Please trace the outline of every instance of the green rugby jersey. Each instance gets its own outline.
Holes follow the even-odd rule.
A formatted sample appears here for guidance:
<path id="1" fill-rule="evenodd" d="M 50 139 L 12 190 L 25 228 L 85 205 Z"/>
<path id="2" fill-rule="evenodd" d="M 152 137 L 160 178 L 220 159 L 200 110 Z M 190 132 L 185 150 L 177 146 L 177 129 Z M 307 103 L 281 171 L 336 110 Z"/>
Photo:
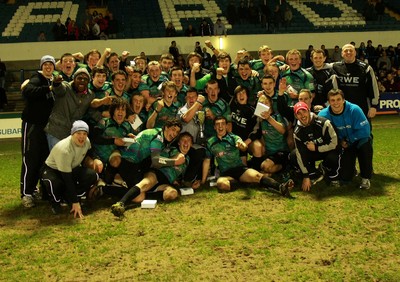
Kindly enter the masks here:
<path id="1" fill-rule="evenodd" d="M 111 89 L 111 91 L 109 93 L 110 96 L 115 96 L 121 98 L 125 100 L 129 103 L 130 102 L 130 98 L 129 94 L 125 91 L 123 92 L 121 96 L 116 94 L 114 90 L 115 89 Z"/>
<path id="2" fill-rule="evenodd" d="M 264 71 L 265 65 L 260 58 L 255 60 L 251 60 L 250 63 L 251 68 L 259 73 L 259 78 L 261 79 L 265 75 Z M 285 64 L 284 63 L 280 61 L 275 61 L 278 67 L 279 67 Z"/>
<path id="3" fill-rule="evenodd" d="M 107 95 L 111 92 L 112 88 L 112 86 L 109 82 L 105 82 L 103 86 L 100 88 L 95 87 L 93 84 L 93 82 L 91 82 L 88 84 L 88 88 L 95 94 L 95 99 L 101 99 L 105 97 L 106 95 L 106 93 L 108 93 Z"/>
<path id="4" fill-rule="evenodd" d="M 181 89 L 178 93 L 177 97 L 177 101 L 182 105 L 186 104 L 186 96 L 188 88 L 186 85 L 183 85 Z"/>
<path id="5" fill-rule="evenodd" d="M 71 76 L 67 76 L 64 72 L 55 70 L 54 72 L 53 70 L 53 76 L 56 77 L 60 75 L 62 76 L 63 80 L 64 81 L 69 82 L 73 81 L 73 72 Z"/>
<path id="6" fill-rule="evenodd" d="M 228 123 L 232 121 L 231 116 L 231 111 L 229 105 L 222 99 L 218 99 L 215 103 L 211 103 L 206 99 L 203 104 L 203 108 L 205 111 L 208 107 L 211 111 L 215 116 L 215 117 L 219 116 L 223 116 L 227 119 Z M 210 119 L 206 118 L 205 121 L 204 132 L 206 137 L 210 137 L 216 134 L 214 127 L 214 121 Z"/>
<path id="7" fill-rule="evenodd" d="M 275 113 L 278 113 L 278 101 L 277 103 L 278 97 L 278 92 L 280 91 L 276 90 L 275 91 L 272 97 L 270 96 L 272 98 L 273 106 L 272 104 L 273 108 L 273 112 Z M 291 101 L 289 101 L 289 98 L 287 93 L 284 93 L 284 96 L 286 96 L 287 105 L 290 106 L 292 105 Z M 268 96 L 265 92 L 264 90 L 263 93 L 266 96 Z"/>
<path id="8" fill-rule="evenodd" d="M 282 74 L 282 78 L 286 78 L 286 81 L 287 85 L 290 85 L 299 93 L 301 89 L 308 89 L 312 92 L 314 92 L 314 79 L 312 75 L 306 70 L 302 68 L 297 69 L 299 70 L 293 71 L 289 69 Z M 297 100 L 293 102 L 289 95 L 290 102 L 291 101 L 293 105 L 293 103 L 297 102 Z"/>
<path id="9" fill-rule="evenodd" d="M 142 131 L 146 129 L 146 125 L 148 117 L 148 112 L 143 108 L 141 112 L 139 113 L 139 117 L 142 122 L 142 123 L 135 131 L 134 129 L 134 134 L 136 135 L 140 133 Z"/>
<path id="10" fill-rule="evenodd" d="M 93 142 L 93 146 L 97 156 L 99 156 L 103 163 L 107 163 L 112 152 L 118 149 L 118 146 L 114 144 L 114 138 L 121 138 L 126 137 L 129 133 L 133 133 L 133 129 L 129 122 L 124 122 L 120 125 L 111 118 L 106 118 L 101 120 L 96 127 L 96 132 L 98 130 L 102 132 L 102 138 L 98 138 L 104 140 L 97 143 Z"/>
<path id="11" fill-rule="evenodd" d="M 289 150 L 287 143 L 285 134 L 280 134 L 267 120 L 261 120 L 261 126 L 262 136 L 265 142 L 266 154 L 267 156 L 271 156 L 280 151 L 288 152 Z M 283 124 L 286 129 L 287 126 L 287 121 L 279 114 L 273 114 L 272 117 L 278 122 Z"/>
<path id="12" fill-rule="evenodd" d="M 122 151 L 121 152 L 122 157 L 137 164 L 141 162 L 145 159 L 151 156 L 152 153 L 160 152 L 165 148 L 163 132 L 161 128 L 155 128 L 151 129 L 147 129 L 139 133 L 135 138 L 135 142 Z"/>
<path id="13" fill-rule="evenodd" d="M 243 163 L 241 159 L 239 150 L 236 146 L 237 142 L 242 141 L 240 137 L 232 133 L 228 133 L 220 139 L 216 135 L 208 139 L 206 147 L 206 158 L 211 158 L 213 155 L 217 161 L 219 169 L 222 173 L 232 168 L 243 166 Z"/>
<path id="14" fill-rule="evenodd" d="M 185 159 L 186 159 L 185 163 L 182 164 L 177 166 L 178 165 L 170 166 L 164 166 L 160 168 L 158 168 L 168 179 L 170 183 L 171 184 L 181 176 L 185 172 L 189 162 L 189 156 L 185 155 Z M 160 155 L 161 157 L 170 158 L 170 159 L 174 158 L 180 153 L 178 149 L 174 147 L 166 147 L 161 151 Z"/>
<path id="15" fill-rule="evenodd" d="M 262 78 L 264 75 L 264 68 L 265 66 L 261 59 L 257 59 L 255 60 L 251 60 L 250 63 L 251 68 L 259 73 L 259 77 Z"/>
<path id="16" fill-rule="evenodd" d="M 90 107 L 86 113 L 83 118 L 83 120 L 87 122 L 89 125 L 96 126 L 98 122 L 100 122 L 103 117 L 102 112 L 106 111 L 109 109 L 109 105 L 103 105 L 97 108 L 92 108 Z M 97 88 L 93 85 L 93 81 L 88 84 L 88 89 L 89 89 L 93 92 L 95 96 L 94 98 L 97 99 L 101 99 L 105 97 L 110 92 L 112 88 L 110 83 L 109 82 L 105 82 L 105 83 L 101 88 Z"/>
<path id="17" fill-rule="evenodd" d="M 162 128 L 167 120 L 171 118 L 175 118 L 181 106 L 182 105 L 178 102 L 174 102 L 169 106 L 167 106 L 164 101 L 164 106 L 161 110 L 157 115 L 155 123 L 154 128 Z M 159 100 L 156 100 L 152 105 L 147 116 L 150 117 L 154 111 L 157 107 Z"/>
<path id="18" fill-rule="evenodd" d="M 137 88 L 133 89 L 135 88 L 130 88 L 127 92 L 127 93 L 129 97 L 129 101 L 130 101 L 133 95 L 141 93 L 144 90 L 149 90 L 149 88 L 145 83 L 141 82 L 140 82 Z"/>
<path id="19" fill-rule="evenodd" d="M 142 80 L 148 87 L 149 93 L 150 91 L 150 96 L 155 98 L 163 96 L 162 95 L 161 90 L 158 88 L 163 82 L 168 81 L 168 77 L 164 75 L 160 75 L 160 76 L 159 80 L 155 82 L 150 78 L 148 74 L 142 76 Z"/>

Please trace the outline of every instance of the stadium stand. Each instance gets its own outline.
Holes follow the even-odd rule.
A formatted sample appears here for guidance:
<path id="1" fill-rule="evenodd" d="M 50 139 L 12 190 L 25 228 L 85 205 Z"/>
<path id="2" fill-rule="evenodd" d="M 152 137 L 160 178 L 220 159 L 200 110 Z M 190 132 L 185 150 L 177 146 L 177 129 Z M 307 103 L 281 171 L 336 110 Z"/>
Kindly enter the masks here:
<path id="1" fill-rule="evenodd" d="M 184 31 L 190 23 L 197 31 L 202 18 L 206 18 L 210 23 L 214 23 L 219 16 L 225 24 L 229 34 L 263 34 L 271 32 L 260 24 L 248 23 L 230 25 L 226 18 L 228 1 L 224 0 L 209 1 L 205 0 L 149 0 L 145 1 L 135 0 L 128 1 L 116 0 L 109 2 L 108 9 L 113 12 L 114 16 L 120 23 L 118 38 L 141 38 L 164 37 L 166 25 L 170 22 L 174 24 L 178 36 L 183 36 Z M 308 1 L 289 0 L 285 3 L 290 7 L 293 13 L 293 18 L 291 26 L 274 30 L 278 33 L 326 32 L 337 31 L 355 31 L 396 30 L 400 29 L 399 20 L 385 13 L 381 21 L 365 21 L 363 16 L 364 0 L 352 0 L 332 1 L 328 0 Z M 8 5 L 3 3 L 0 4 L 0 14 L 3 20 L 0 24 L 0 28 L 2 36 L 0 42 L 30 42 L 37 41 L 37 35 L 40 31 L 44 31 L 50 41 L 52 38 L 51 29 L 57 18 L 61 18 L 61 22 L 65 22 L 67 17 L 71 17 L 80 25 L 84 22 L 86 15 L 86 6 L 80 1 L 18 1 L 19 4 Z M 389 6 L 392 11 L 399 11 L 399 5 L 390 0 Z M 268 1 L 269 8 L 272 12 L 278 0 Z"/>
<path id="2" fill-rule="evenodd" d="M 4 21 L 0 25 L 0 30 L 2 30 L 2 37 L 0 42 L 6 43 L 23 42 L 32 42 L 37 41 L 37 36 L 41 30 L 49 37 L 48 40 L 52 40 L 51 31 L 53 26 L 59 17 L 63 23 L 64 23 L 68 17 L 74 19 L 78 22 L 85 18 L 85 6 L 79 5 L 79 1 L 48 1 L 44 2 L 40 1 L 19 1 L 19 4 L 15 4 L 11 5 L 2 3 L 0 4 L 1 16 Z"/>
<path id="3" fill-rule="evenodd" d="M 386 6 L 390 9 L 399 14 L 400 14 L 400 2 L 396 1 L 387 1 Z"/>
<path id="4" fill-rule="evenodd" d="M 228 30 L 228 35 L 255 34 L 265 34 L 269 32 L 260 24 L 246 23 L 231 25 L 227 24 L 226 13 L 228 0 L 149 0 L 145 1 L 137 0 L 126 1 L 120 0 L 114 1 L 108 1 L 109 5 L 108 9 L 114 14 L 120 25 L 117 38 L 148 38 L 165 37 L 165 27 L 169 22 L 173 22 L 177 31 L 177 36 L 183 36 L 184 31 L 190 23 L 198 30 L 202 18 L 206 17 L 210 23 L 214 23 L 218 17 L 224 21 Z M 398 8 L 392 2 L 391 11 L 386 10 L 386 12 L 380 21 L 365 21 L 362 13 L 365 5 L 363 0 L 349 0 L 333 1 L 329 0 L 309 1 L 292 0 L 285 3 L 292 9 L 293 15 L 292 25 L 279 29 L 275 33 L 313 33 L 351 31 L 400 30 L 399 20 L 395 17 L 400 18 L 395 12 Z M 29 42 L 36 42 L 39 31 L 44 31 L 49 41 L 53 40 L 51 30 L 58 17 L 64 23 L 68 16 L 76 20 L 79 25 L 87 18 L 87 6 L 80 1 L 73 0 L 71 1 L 18 1 L 18 4 L 8 4 L 0 3 L 0 28 L 1 36 L 0 43 Z M 10 74 L 7 83 L 9 102 L 9 111 L 20 111 L 24 103 L 20 95 L 19 86 L 21 81 L 29 77 L 32 66 L 27 66 L 25 70 L 19 73 L 20 65 L 12 66 L 8 69 L 14 69 L 14 74 Z M 279 0 L 272 0 L 268 2 L 271 12 Z M 107 9 L 103 7 L 96 9 L 104 15 Z M 33 67 L 36 68 L 36 60 Z"/>

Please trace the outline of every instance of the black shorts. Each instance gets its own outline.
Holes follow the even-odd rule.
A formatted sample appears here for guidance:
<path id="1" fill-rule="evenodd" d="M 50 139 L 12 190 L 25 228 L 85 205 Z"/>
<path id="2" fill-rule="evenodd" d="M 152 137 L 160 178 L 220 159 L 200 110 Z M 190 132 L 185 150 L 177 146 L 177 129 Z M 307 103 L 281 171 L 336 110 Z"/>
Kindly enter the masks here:
<path id="1" fill-rule="evenodd" d="M 161 171 L 157 169 L 152 168 L 148 171 L 151 172 L 152 172 L 156 175 L 157 179 L 157 184 L 148 191 L 146 192 L 155 192 L 157 190 L 158 186 L 166 184 L 171 185 L 172 185 L 168 179 Z"/>
<path id="2" fill-rule="evenodd" d="M 289 154 L 288 152 L 284 152 L 280 151 L 272 155 L 266 157 L 268 158 L 265 159 L 269 159 L 275 163 L 273 164 L 279 164 L 283 166 L 286 166 L 289 160 Z"/>
<path id="3" fill-rule="evenodd" d="M 248 152 L 247 150 L 245 151 L 243 151 L 239 150 L 240 156 L 241 157 L 246 156 L 247 159 Z"/>
<path id="4" fill-rule="evenodd" d="M 129 188 L 141 181 L 145 172 L 149 170 L 151 163 L 151 159 L 150 157 L 143 160 L 143 161 L 138 164 L 134 163 L 127 159 L 122 158 L 121 163 L 118 169 L 118 171 L 120 175 L 124 180 L 127 184 Z"/>
<path id="5" fill-rule="evenodd" d="M 245 173 L 248 168 L 249 167 L 244 166 L 240 166 L 238 167 L 232 168 L 222 173 L 221 174 L 222 177 L 229 177 L 227 176 L 234 178 L 234 179 L 239 181 L 239 178 Z"/>

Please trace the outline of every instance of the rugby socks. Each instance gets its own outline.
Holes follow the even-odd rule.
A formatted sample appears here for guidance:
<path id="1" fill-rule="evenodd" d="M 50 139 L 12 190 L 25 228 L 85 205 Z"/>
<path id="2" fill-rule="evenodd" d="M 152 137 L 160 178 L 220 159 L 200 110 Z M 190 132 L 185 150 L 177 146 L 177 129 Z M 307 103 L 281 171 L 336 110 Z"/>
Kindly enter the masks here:
<path id="1" fill-rule="evenodd" d="M 122 198 L 119 202 L 125 203 L 132 200 L 138 196 L 140 195 L 141 191 L 139 187 L 135 185 L 131 188 L 129 190 Z"/>
<path id="2" fill-rule="evenodd" d="M 276 181 L 272 178 L 265 175 L 264 174 L 260 181 L 260 184 L 264 187 L 271 191 L 280 193 L 280 186 L 279 182 Z"/>

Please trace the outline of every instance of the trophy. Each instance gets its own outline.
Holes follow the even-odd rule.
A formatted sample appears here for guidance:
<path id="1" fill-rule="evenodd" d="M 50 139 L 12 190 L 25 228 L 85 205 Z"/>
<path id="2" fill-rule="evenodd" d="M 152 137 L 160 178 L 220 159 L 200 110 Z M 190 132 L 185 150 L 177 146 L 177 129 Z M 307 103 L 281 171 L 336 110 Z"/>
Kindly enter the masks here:
<path id="1" fill-rule="evenodd" d="M 203 110 L 196 112 L 196 122 L 199 126 L 199 139 L 202 140 L 205 138 L 204 133 L 205 114 L 205 112 Z"/>

